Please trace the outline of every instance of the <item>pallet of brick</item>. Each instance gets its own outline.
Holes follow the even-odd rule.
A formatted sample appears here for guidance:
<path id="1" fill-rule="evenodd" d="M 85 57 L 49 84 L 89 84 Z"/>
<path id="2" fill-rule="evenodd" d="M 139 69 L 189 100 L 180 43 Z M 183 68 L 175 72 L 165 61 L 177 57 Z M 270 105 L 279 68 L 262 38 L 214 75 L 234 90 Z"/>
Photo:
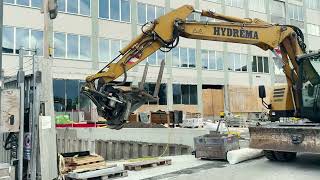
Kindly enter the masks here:
<path id="1" fill-rule="evenodd" d="M 88 155 L 86 156 L 82 156 L 68 157 L 64 158 L 65 164 L 65 172 L 82 172 L 86 171 L 102 169 L 106 167 L 106 164 L 103 157 L 99 155 Z"/>
<path id="2" fill-rule="evenodd" d="M 129 163 L 127 163 L 123 165 L 125 170 L 132 170 L 136 171 L 141 170 L 147 168 L 160 166 L 167 165 L 171 165 L 172 163 L 171 159 L 158 159 L 154 160 L 145 160 L 137 162 Z"/>
<path id="3" fill-rule="evenodd" d="M 121 167 L 115 166 L 113 167 L 111 167 L 97 170 L 84 172 L 73 172 L 66 175 L 66 179 L 75 179 L 79 180 L 88 179 L 93 179 L 97 180 L 100 179 L 102 180 L 107 179 L 111 179 L 115 178 L 124 177 L 128 176 L 128 172 Z"/>

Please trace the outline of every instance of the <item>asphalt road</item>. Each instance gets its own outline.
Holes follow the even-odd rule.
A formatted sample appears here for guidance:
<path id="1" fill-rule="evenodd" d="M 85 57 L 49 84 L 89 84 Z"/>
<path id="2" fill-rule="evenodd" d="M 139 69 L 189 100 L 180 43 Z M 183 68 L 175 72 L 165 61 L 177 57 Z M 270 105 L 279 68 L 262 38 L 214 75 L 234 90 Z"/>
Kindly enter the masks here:
<path id="1" fill-rule="evenodd" d="M 264 157 L 259 159 L 249 161 L 234 165 L 230 165 L 228 164 L 222 165 L 221 162 L 208 162 L 207 167 L 213 166 L 212 168 L 204 169 L 200 169 L 196 172 L 186 171 L 182 174 L 183 170 L 175 174 L 171 172 L 169 177 L 165 175 L 149 179 L 167 179 L 184 180 L 188 179 L 205 180 L 213 179 L 220 180 L 320 180 L 320 155 L 304 154 L 300 154 L 295 161 L 291 162 L 282 163 L 278 162 L 273 162 L 268 160 Z M 219 164 L 223 166 L 223 167 L 217 165 Z M 195 167 L 190 169 L 197 169 Z"/>

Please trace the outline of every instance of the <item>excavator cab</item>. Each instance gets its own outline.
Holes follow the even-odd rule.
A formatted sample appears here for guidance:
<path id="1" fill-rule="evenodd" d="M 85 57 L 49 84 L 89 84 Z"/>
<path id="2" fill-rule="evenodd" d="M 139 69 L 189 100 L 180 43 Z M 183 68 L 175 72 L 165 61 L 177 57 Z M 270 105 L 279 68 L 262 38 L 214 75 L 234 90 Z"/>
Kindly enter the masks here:
<path id="1" fill-rule="evenodd" d="M 299 79 L 298 86 L 301 90 L 300 98 L 301 106 L 301 117 L 310 119 L 313 122 L 320 122 L 320 51 L 299 56 L 297 62 L 298 60 L 300 71 L 300 75 Z M 316 71 L 313 73 L 308 73 L 311 71 Z M 312 66 L 314 68 L 309 68 Z"/>

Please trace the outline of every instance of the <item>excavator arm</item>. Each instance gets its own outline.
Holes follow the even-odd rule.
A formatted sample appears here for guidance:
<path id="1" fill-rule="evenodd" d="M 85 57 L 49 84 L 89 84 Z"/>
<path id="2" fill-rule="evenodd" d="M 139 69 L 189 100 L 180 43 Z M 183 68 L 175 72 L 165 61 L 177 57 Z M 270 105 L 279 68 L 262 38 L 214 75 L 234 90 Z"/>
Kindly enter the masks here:
<path id="1" fill-rule="evenodd" d="M 237 43 L 254 45 L 264 50 L 273 50 L 277 47 L 281 48 L 282 57 L 278 63 L 282 66 L 288 81 L 289 86 L 293 88 L 294 102 L 294 106 L 299 110 L 298 93 L 294 93 L 294 86 L 298 78 L 299 69 L 296 57 L 303 54 L 305 50 L 305 46 L 303 42 L 303 36 L 300 29 L 292 26 L 280 25 L 273 25 L 258 19 L 240 18 L 222 15 L 211 11 L 202 11 L 196 10 L 191 6 L 185 5 L 166 14 L 153 21 L 146 24 L 142 27 L 142 33 L 121 50 L 119 55 L 96 74 L 87 77 L 85 86 L 82 88 L 82 92 L 90 98 L 97 106 L 97 110 L 99 115 L 107 119 L 110 126 L 118 129 L 127 120 L 130 113 L 135 110 L 147 101 L 156 98 L 146 93 L 141 89 L 137 89 L 127 92 L 115 88 L 116 84 L 111 82 L 124 74 L 124 82 L 127 76 L 126 72 L 158 50 L 167 52 L 178 45 L 180 37 L 195 39 Z M 224 22 L 204 22 L 188 21 L 187 18 L 191 13 L 197 13 L 203 16 L 217 19 Z"/>

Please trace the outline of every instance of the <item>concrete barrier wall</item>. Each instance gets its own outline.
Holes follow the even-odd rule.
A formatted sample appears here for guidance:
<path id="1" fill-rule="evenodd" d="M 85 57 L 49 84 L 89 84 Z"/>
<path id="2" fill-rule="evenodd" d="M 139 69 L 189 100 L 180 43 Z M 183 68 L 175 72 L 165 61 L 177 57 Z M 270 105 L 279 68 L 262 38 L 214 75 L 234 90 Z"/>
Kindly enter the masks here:
<path id="1" fill-rule="evenodd" d="M 119 130 L 114 130 L 103 128 L 90 128 L 86 129 L 70 128 L 57 128 L 57 147 L 59 153 L 79 151 L 86 151 L 88 150 L 92 153 L 100 154 L 107 160 L 130 159 L 144 157 L 152 157 L 172 155 L 190 154 L 193 149 L 193 138 L 208 133 L 208 130 L 198 129 L 184 129 L 176 128 L 178 129 L 156 128 L 143 128 L 139 129 L 135 128 L 131 128 Z"/>

